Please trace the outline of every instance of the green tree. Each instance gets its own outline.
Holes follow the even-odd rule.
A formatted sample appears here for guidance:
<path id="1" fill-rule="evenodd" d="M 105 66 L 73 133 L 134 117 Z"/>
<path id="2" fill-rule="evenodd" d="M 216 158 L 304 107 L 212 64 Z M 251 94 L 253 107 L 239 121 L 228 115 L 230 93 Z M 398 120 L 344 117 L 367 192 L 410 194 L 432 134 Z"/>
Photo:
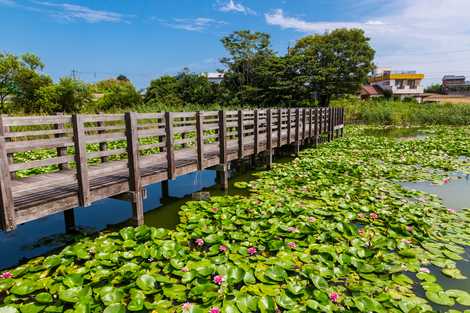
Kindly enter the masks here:
<path id="1" fill-rule="evenodd" d="M 53 113 L 57 112 L 78 113 L 87 107 L 93 100 L 90 87 L 84 82 L 67 77 L 59 79 L 61 80 L 56 84 L 41 87 L 36 93 L 37 100 L 31 108 L 33 112 Z"/>
<path id="2" fill-rule="evenodd" d="M 296 64 L 296 71 L 307 92 L 306 97 L 312 97 L 317 94 L 321 106 L 328 106 L 331 98 L 338 95 L 355 94 L 359 89 L 361 84 L 367 82 L 367 77 L 374 67 L 373 62 L 375 52 L 370 45 L 369 40 L 365 35 L 363 30 L 357 29 L 337 29 L 331 32 L 307 36 L 299 40 L 293 48 L 289 50 L 289 55 Z"/>
<path id="3" fill-rule="evenodd" d="M 436 83 L 431 85 L 426 88 L 425 87 L 425 92 L 428 93 L 432 93 L 443 94 L 443 88 L 442 84 Z"/>
<path id="4" fill-rule="evenodd" d="M 126 80 L 119 80 L 108 80 L 97 83 L 98 90 L 104 94 L 97 100 L 97 107 L 101 110 L 122 109 L 135 108 L 143 103 L 142 97 L 130 81 Z"/>

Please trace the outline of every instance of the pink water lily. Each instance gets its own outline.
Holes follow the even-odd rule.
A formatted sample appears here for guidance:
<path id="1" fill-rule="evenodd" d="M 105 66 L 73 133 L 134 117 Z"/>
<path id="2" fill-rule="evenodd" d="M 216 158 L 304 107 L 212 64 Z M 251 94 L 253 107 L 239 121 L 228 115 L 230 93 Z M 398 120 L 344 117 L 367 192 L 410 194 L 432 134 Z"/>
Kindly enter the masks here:
<path id="1" fill-rule="evenodd" d="M 371 213 L 370 214 L 370 218 L 374 220 L 378 219 L 379 217 L 377 213 L 373 212 Z"/>
<path id="2" fill-rule="evenodd" d="M 220 313 L 221 312 L 219 308 L 218 307 L 214 307 L 210 309 L 209 313 Z"/>
<path id="3" fill-rule="evenodd" d="M 414 228 L 412 225 L 408 225 L 407 227 L 407 231 L 409 232 L 413 232 Z"/>
<path id="4" fill-rule="evenodd" d="M 258 252 L 257 251 L 256 247 L 251 247 L 247 249 L 247 251 L 250 255 L 254 255 Z"/>
<path id="5" fill-rule="evenodd" d="M 456 213 L 457 211 L 457 210 L 452 208 L 448 208 L 448 212 L 451 213 Z"/>
<path id="6" fill-rule="evenodd" d="M 199 246 L 203 246 L 204 244 L 204 240 L 200 238 L 199 238 L 195 240 L 196 245 Z"/>
<path id="7" fill-rule="evenodd" d="M 221 275 L 217 275 L 215 276 L 214 276 L 213 280 L 217 285 L 221 285 L 223 283 L 224 279 L 225 278 Z"/>
<path id="8" fill-rule="evenodd" d="M 314 217 L 308 217 L 308 221 L 309 223 L 313 223 L 316 222 L 316 218 Z"/>
<path id="9" fill-rule="evenodd" d="M 332 302 L 334 303 L 338 302 L 339 296 L 339 294 L 335 292 L 331 292 L 333 293 L 330 293 L 329 297 Z"/>
<path id="10" fill-rule="evenodd" d="M 189 272 L 189 268 L 188 267 L 184 267 L 180 270 L 183 272 Z"/>
<path id="11" fill-rule="evenodd" d="M 299 232 L 298 228 L 294 227 L 288 227 L 288 231 L 292 233 L 296 233 Z"/>
<path id="12" fill-rule="evenodd" d="M 358 231 L 358 233 L 360 236 L 364 236 L 365 234 L 365 230 L 362 228 L 361 227 Z"/>
<path id="13" fill-rule="evenodd" d="M 217 207 L 213 207 L 212 209 L 211 207 L 211 211 L 214 213 L 218 212 L 219 209 Z"/>
<path id="14" fill-rule="evenodd" d="M 182 308 L 183 312 L 186 312 L 190 310 L 192 306 L 193 305 L 189 302 L 185 302 L 184 304 L 183 302 Z"/>
<path id="15" fill-rule="evenodd" d="M 220 245 L 219 247 L 219 251 L 222 252 L 226 252 L 228 248 L 224 245 Z"/>
<path id="16" fill-rule="evenodd" d="M 0 276 L 1 279 L 7 279 L 12 278 L 14 277 L 12 273 L 7 271 L 7 272 L 2 273 Z"/>
<path id="17" fill-rule="evenodd" d="M 447 177 L 443 179 L 443 183 L 445 184 L 449 183 L 450 179 L 451 178 Z"/>
<path id="18" fill-rule="evenodd" d="M 289 248 L 294 249 L 297 247 L 296 243 L 294 242 L 289 242 L 287 245 Z"/>
<path id="19" fill-rule="evenodd" d="M 402 239 L 402 242 L 407 244 L 411 244 L 411 240 L 406 239 Z"/>
<path id="20" fill-rule="evenodd" d="M 423 267 L 419 269 L 420 274 L 421 273 L 425 273 L 428 274 L 430 273 L 430 269 L 426 268 L 427 267 Z"/>

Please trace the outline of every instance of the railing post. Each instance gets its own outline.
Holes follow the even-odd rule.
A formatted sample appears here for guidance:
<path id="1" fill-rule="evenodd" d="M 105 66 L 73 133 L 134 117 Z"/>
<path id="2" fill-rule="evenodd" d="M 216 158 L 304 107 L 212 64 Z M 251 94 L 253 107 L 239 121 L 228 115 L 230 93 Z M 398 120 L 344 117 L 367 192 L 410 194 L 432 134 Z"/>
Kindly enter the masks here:
<path id="1" fill-rule="evenodd" d="M 313 137 L 314 142 L 314 146 L 317 147 L 319 142 L 319 110 L 320 109 L 316 108 L 314 110 L 314 139 Z"/>
<path id="2" fill-rule="evenodd" d="M 6 144 L 4 136 L 0 136 L 0 204 L 1 214 L 0 219 L 1 225 L 1 229 L 8 231 L 14 230 L 16 227 L 16 218 L 13 198 L 11 186 L 11 178 L 9 170 L 9 163 L 6 150 Z"/>
<path id="3" fill-rule="evenodd" d="M 238 157 L 240 160 L 243 159 L 244 155 L 245 140 L 244 135 L 244 114 L 243 110 L 239 110 L 238 113 Z"/>
<path id="4" fill-rule="evenodd" d="M 306 138 L 306 134 L 307 116 L 307 109 L 305 108 L 303 108 L 302 111 L 302 145 L 305 145 Z"/>
<path id="5" fill-rule="evenodd" d="M 101 152 L 107 150 L 107 142 L 100 142 L 99 145 L 99 149 Z M 109 158 L 108 156 L 103 156 L 100 158 L 102 163 L 108 162 Z M 99 121 L 95 124 L 97 124 L 97 127 L 104 127 L 105 125 L 103 121 Z M 106 131 L 104 130 L 98 130 L 98 134 L 100 134 L 101 135 L 106 133 Z M 101 111 L 99 114 L 103 114 Z"/>
<path id="6" fill-rule="evenodd" d="M 197 113 L 196 111 L 196 129 L 197 151 L 197 158 L 198 170 L 200 171 L 204 169 L 205 168 L 204 153 L 204 136 L 203 121 L 203 117 L 202 112 L 198 111 Z"/>
<path id="7" fill-rule="evenodd" d="M 287 144 L 289 145 L 291 142 L 291 114 L 291 110 L 289 107 L 287 117 Z"/>
<path id="8" fill-rule="evenodd" d="M 309 126 L 308 141 L 310 145 L 312 143 L 313 127 L 313 109 L 311 108 L 309 108 Z"/>
<path id="9" fill-rule="evenodd" d="M 3 119 L 9 115 L 1 114 L 0 115 L 0 136 L 3 136 L 10 131 L 10 127 L 9 126 L 5 126 L 4 123 Z M 13 164 L 14 162 L 14 156 L 12 153 L 8 153 L 7 156 L 8 162 L 9 164 Z M 16 172 L 11 172 L 9 173 L 11 180 L 17 179 L 16 178 Z M 10 141 L 10 139 L 6 138 L 5 139 L 6 142 Z"/>
<path id="10" fill-rule="evenodd" d="M 300 110 L 298 107 L 295 112 L 296 116 L 295 127 L 295 152 L 296 156 L 299 152 L 300 150 Z"/>
<path id="11" fill-rule="evenodd" d="M 280 148 L 282 144 L 282 109 L 278 109 L 278 117 L 277 134 L 277 148 Z"/>
<path id="12" fill-rule="evenodd" d="M 330 107 L 328 108 L 329 116 L 329 127 L 328 140 L 331 141 L 333 140 L 334 134 L 333 129 L 334 131 L 334 108 Z"/>
<path id="13" fill-rule="evenodd" d="M 132 112 L 125 113 L 126 132 L 127 144 L 128 163 L 129 175 L 129 190 L 130 190 L 133 212 L 133 220 L 135 225 L 139 226 L 144 224 L 143 192 L 143 189 L 141 180 L 139 148 L 138 133 L 138 122 L 136 113 Z"/>
<path id="14" fill-rule="evenodd" d="M 226 113 L 222 110 L 220 110 L 218 116 L 219 114 L 219 131 L 218 129 L 219 135 L 219 162 L 222 168 L 219 169 L 220 181 L 221 187 L 224 191 L 228 189 L 228 168 L 227 151 L 226 130 L 227 132 L 226 123 Z"/>
<path id="15" fill-rule="evenodd" d="M 84 123 L 81 115 L 75 113 L 72 117 L 72 121 L 74 140 L 75 159 L 78 183 L 78 197 L 80 206 L 85 207 L 90 205 L 90 192 L 88 175 L 87 156 L 85 137 Z"/>
<path id="16" fill-rule="evenodd" d="M 267 115 L 267 119 L 266 117 L 267 123 L 267 131 L 266 129 L 267 137 L 267 142 L 266 146 L 267 150 L 267 158 L 268 156 L 267 164 L 267 168 L 270 169 L 272 168 L 273 157 L 272 144 L 272 110 L 268 109 L 266 113 Z"/>
<path id="17" fill-rule="evenodd" d="M 254 126 L 253 130 L 254 140 L 254 157 L 255 159 L 259 151 L 259 137 L 258 139 L 259 133 L 259 112 L 256 108 L 256 110 L 254 110 Z"/>
<path id="18" fill-rule="evenodd" d="M 165 112 L 165 127 L 166 145 L 167 163 L 168 179 L 175 179 L 176 168 L 174 148 L 173 137 L 173 119 L 172 112 Z"/>
<path id="19" fill-rule="evenodd" d="M 341 108 L 341 122 L 342 128 L 340 130 L 340 137 L 343 137 L 344 133 L 344 119 L 345 109 L 343 108 Z"/>

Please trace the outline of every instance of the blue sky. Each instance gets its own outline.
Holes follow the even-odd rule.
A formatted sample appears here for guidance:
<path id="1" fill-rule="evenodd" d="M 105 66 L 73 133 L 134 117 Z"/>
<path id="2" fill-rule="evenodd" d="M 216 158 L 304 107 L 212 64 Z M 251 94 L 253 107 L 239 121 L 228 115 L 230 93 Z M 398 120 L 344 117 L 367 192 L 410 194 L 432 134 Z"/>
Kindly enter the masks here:
<path id="1" fill-rule="evenodd" d="M 377 52 L 376 64 L 399 70 L 417 70 L 425 73 L 427 77 L 426 83 L 437 81 L 446 73 L 470 75 L 470 0 L 273 0 L 269 1 L 237 0 L 176 0 L 170 1 L 152 0 L 103 0 L 99 1 L 55 0 L 0 0 L 0 50 L 13 53 L 33 52 L 39 55 L 46 64 L 45 72 L 56 78 L 70 74 L 73 69 L 78 70 L 80 79 L 94 81 L 122 74 L 127 75 L 140 88 L 145 87 L 151 79 L 163 74 L 172 74 L 188 66 L 193 72 L 212 71 L 221 67 L 218 61 L 225 53 L 219 39 L 235 30 L 246 29 L 267 32 L 272 35 L 273 48 L 280 53 L 285 53 L 287 46 L 306 35 L 340 27 L 359 27 L 365 30 Z"/>

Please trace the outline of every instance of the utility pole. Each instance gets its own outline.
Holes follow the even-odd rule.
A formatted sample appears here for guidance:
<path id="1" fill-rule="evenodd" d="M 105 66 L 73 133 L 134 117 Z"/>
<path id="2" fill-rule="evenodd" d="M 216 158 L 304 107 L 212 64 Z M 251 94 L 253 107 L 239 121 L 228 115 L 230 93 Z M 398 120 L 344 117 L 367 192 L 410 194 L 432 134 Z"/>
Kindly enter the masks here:
<path id="1" fill-rule="evenodd" d="M 73 80 L 77 80 L 78 73 L 79 72 L 74 69 L 72 69 L 71 74 Z"/>

